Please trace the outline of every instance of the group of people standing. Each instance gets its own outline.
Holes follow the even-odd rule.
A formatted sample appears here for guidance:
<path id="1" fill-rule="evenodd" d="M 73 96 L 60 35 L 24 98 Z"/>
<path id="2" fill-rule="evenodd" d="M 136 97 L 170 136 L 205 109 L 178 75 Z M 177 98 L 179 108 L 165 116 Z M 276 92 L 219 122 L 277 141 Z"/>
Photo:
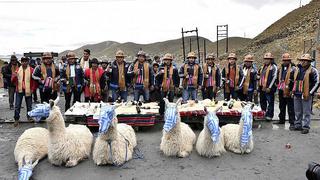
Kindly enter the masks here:
<path id="1" fill-rule="evenodd" d="M 100 61 L 96 58 L 90 59 L 90 49 L 84 49 L 82 58 L 77 58 L 75 53 L 71 51 L 59 62 L 59 67 L 54 64 L 52 54 L 48 52 L 43 53 L 40 63 L 34 67 L 29 65 L 29 58 L 23 56 L 20 63 L 13 54 L 9 63 L 4 70 L 3 75 L 9 83 L 9 100 L 10 108 L 15 109 L 14 118 L 17 126 L 20 116 L 21 103 L 24 96 L 27 104 L 27 111 L 31 111 L 32 103 L 32 94 L 36 95 L 39 88 L 41 103 L 57 98 L 58 92 L 63 92 L 65 99 L 65 111 L 69 109 L 71 105 L 77 101 L 80 101 L 83 93 L 85 102 L 103 102 L 127 101 L 129 89 L 133 88 L 134 101 L 139 101 L 142 95 L 144 102 L 157 101 L 163 104 L 163 97 L 168 98 L 172 103 L 175 96 L 182 90 L 183 103 L 190 99 L 197 101 L 198 97 L 198 92 L 202 92 L 203 99 L 215 99 L 222 88 L 225 100 L 236 99 L 258 103 L 266 113 L 266 119 L 271 121 L 274 115 L 274 106 L 275 94 L 278 89 L 280 114 L 278 123 L 284 125 L 287 107 L 289 116 L 290 130 L 299 130 L 303 133 L 309 133 L 312 103 L 312 99 L 319 85 L 319 72 L 311 65 L 312 57 L 308 54 L 304 54 L 298 59 L 299 63 L 295 65 L 288 53 L 282 54 L 282 63 L 277 66 L 271 53 L 266 53 L 263 58 L 263 64 L 259 69 L 255 65 L 253 56 L 249 54 L 245 56 L 243 62 L 239 63 L 235 53 L 230 53 L 227 58 L 228 62 L 221 71 L 214 55 L 209 53 L 202 64 L 197 63 L 197 55 L 193 52 L 188 53 L 186 61 L 179 69 L 175 63 L 173 55 L 167 52 L 161 59 L 156 56 L 154 62 L 149 62 L 145 51 L 139 51 L 134 62 L 130 63 L 125 61 L 125 53 L 120 50 L 116 52 L 114 61 L 109 63 L 105 60 Z M 13 107 L 14 93 L 17 97 Z M 256 101 L 259 96 L 260 102 Z M 108 96 L 111 91 L 111 97 Z"/>

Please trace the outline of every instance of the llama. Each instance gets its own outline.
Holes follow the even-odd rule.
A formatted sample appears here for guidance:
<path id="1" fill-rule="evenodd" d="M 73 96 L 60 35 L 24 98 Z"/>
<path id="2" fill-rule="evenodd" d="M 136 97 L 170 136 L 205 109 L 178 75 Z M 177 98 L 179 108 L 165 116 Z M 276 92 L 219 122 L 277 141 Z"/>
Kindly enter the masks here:
<path id="1" fill-rule="evenodd" d="M 250 153 L 253 150 L 254 146 L 252 130 L 252 125 L 253 117 L 251 111 L 252 106 L 251 104 L 247 104 L 243 108 L 239 124 L 228 124 L 224 126 L 221 128 L 224 136 L 225 146 L 226 149 L 238 154 Z"/>
<path id="2" fill-rule="evenodd" d="M 101 113 L 99 119 L 99 135 L 95 143 L 93 151 L 93 159 L 96 165 L 102 165 L 111 164 L 117 166 L 121 165 L 128 161 L 132 159 L 134 149 L 137 145 L 135 132 L 132 127 L 126 124 L 120 123 L 118 125 L 118 122 L 115 111 L 115 106 L 103 105 L 101 108 Z"/>
<path id="3" fill-rule="evenodd" d="M 167 156 L 177 156 L 182 158 L 185 157 L 189 156 L 192 151 L 196 138 L 196 136 L 190 127 L 186 124 L 182 122 L 181 121 L 180 115 L 178 111 L 178 105 L 181 104 L 182 98 L 181 98 L 175 103 L 169 103 L 169 101 L 165 98 L 164 97 L 165 105 L 165 112 L 164 117 L 165 123 L 163 129 L 163 133 L 160 146 L 160 150 Z"/>
<path id="4" fill-rule="evenodd" d="M 60 166 L 64 164 L 67 167 L 71 167 L 75 166 L 82 160 L 88 158 L 90 154 L 93 137 L 92 133 L 90 131 L 86 126 L 82 125 L 76 125 L 70 124 L 66 129 L 64 120 L 61 113 L 60 109 L 57 105 L 59 98 L 59 96 L 55 101 L 51 100 L 49 104 L 51 108 L 49 116 L 46 120 L 48 127 L 49 133 L 48 156 L 49 162 L 55 165 Z"/>
<path id="5" fill-rule="evenodd" d="M 203 129 L 200 133 L 196 144 L 196 149 L 199 154 L 199 155 L 211 158 L 216 156 L 220 156 L 221 154 L 226 152 L 225 148 L 224 147 L 224 140 L 222 132 L 220 127 L 219 126 L 219 120 L 216 114 L 216 111 L 209 111 L 205 117 L 204 121 L 204 125 Z"/>
<path id="6" fill-rule="evenodd" d="M 18 139 L 15 147 L 14 152 L 15 161 L 17 162 L 19 171 L 19 180 L 26 180 L 30 178 L 32 174 L 33 169 L 38 163 L 38 161 L 42 159 L 47 155 L 48 151 L 48 130 L 44 128 L 38 127 L 34 127 L 36 128 L 31 128 L 24 131 L 24 132 Z"/>

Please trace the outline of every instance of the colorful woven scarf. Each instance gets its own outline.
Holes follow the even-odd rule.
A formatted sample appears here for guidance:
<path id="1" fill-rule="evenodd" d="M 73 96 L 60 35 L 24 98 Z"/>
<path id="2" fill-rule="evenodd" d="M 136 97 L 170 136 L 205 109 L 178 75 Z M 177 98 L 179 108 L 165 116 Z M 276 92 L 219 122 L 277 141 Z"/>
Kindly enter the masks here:
<path id="1" fill-rule="evenodd" d="M 208 64 L 204 63 L 203 66 L 203 73 L 205 74 L 209 74 L 209 77 L 208 78 L 205 82 L 205 86 L 206 88 L 211 87 L 212 87 L 214 92 L 216 91 L 216 70 L 215 66 L 211 66 L 211 73 L 210 75 L 209 73 L 209 69 Z"/>
<path id="2" fill-rule="evenodd" d="M 298 66 L 297 68 L 294 75 L 294 82 L 293 91 L 296 92 L 302 92 L 302 98 L 306 100 L 308 100 L 310 96 L 309 85 L 310 76 L 311 70 L 312 69 L 311 64 L 307 70 L 306 71 L 303 80 L 297 80 L 297 77 L 300 72 Z"/>
<path id="3" fill-rule="evenodd" d="M 236 65 L 234 66 L 235 70 L 235 78 L 233 79 L 231 79 L 230 74 L 230 64 L 228 64 L 228 67 L 226 69 L 226 76 L 228 81 L 229 79 L 229 83 L 225 83 L 225 89 L 226 93 L 230 93 L 230 82 L 232 82 L 234 87 L 238 85 L 239 79 L 239 68 L 240 70 L 239 66 Z"/>
<path id="4" fill-rule="evenodd" d="M 278 88 L 279 90 L 283 90 L 284 93 L 283 94 L 284 97 L 289 97 L 290 95 L 289 87 L 290 79 L 291 68 L 291 64 L 289 64 L 286 74 L 285 78 L 286 79 L 282 80 L 282 71 L 283 66 L 281 65 L 279 68 L 279 77 L 278 79 L 279 83 Z"/>
<path id="5" fill-rule="evenodd" d="M 137 61 L 134 66 L 134 71 L 135 73 L 138 69 L 139 70 L 137 75 L 136 73 L 133 80 L 133 82 L 134 84 L 143 82 L 144 88 L 144 89 L 148 89 L 149 87 L 149 64 L 145 62 L 143 64 L 143 74 L 140 74 L 139 66 L 139 62 Z"/>
<path id="6" fill-rule="evenodd" d="M 251 67 L 247 69 L 246 67 L 247 71 L 247 72 L 245 76 L 245 80 L 243 86 L 243 94 L 247 95 L 248 94 L 248 90 L 250 85 L 251 77 L 251 73 L 252 67 Z"/>
<path id="7" fill-rule="evenodd" d="M 94 94 L 99 94 L 99 96 L 101 92 L 100 85 L 100 78 L 99 69 L 96 69 L 94 73 L 91 67 L 90 69 L 90 96 L 93 97 L 96 95 Z M 93 75 L 94 74 L 96 75 Z"/>
<path id="8" fill-rule="evenodd" d="M 125 82 L 125 72 L 124 63 L 120 64 L 119 65 L 117 61 L 118 71 L 118 76 L 119 80 L 118 84 L 119 84 L 120 91 L 124 91 L 126 89 Z"/>
<path id="9" fill-rule="evenodd" d="M 21 93 L 22 93 L 24 89 L 25 91 L 25 95 L 27 96 L 31 96 L 31 85 L 30 87 L 31 75 L 30 67 L 29 64 L 25 70 L 21 65 L 18 70 L 18 71 L 17 75 L 18 73 L 18 92 Z"/>
<path id="10" fill-rule="evenodd" d="M 170 65 L 169 72 L 169 77 L 168 74 L 168 66 L 165 66 L 164 69 L 164 73 L 162 83 L 162 88 L 163 92 L 168 92 L 169 89 L 172 90 L 174 89 L 172 77 L 173 73 L 173 65 Z"/>
<path id="11" fill-rule="evenodd" d="M 184 84 L 185 88 L 189 85 L 194 85 L 192 86 L 197 87 L 198 80 L 198 76 L 199 66 L 196 64 L 194 64 L 194 68 L 192 77 L 189 76 L 188 80 L 186 77 L 184 80 Z M 185 78 L 188 74 L 188 66 L 190 65 L 186 64 L 184 66 L 184 76 Z"/>

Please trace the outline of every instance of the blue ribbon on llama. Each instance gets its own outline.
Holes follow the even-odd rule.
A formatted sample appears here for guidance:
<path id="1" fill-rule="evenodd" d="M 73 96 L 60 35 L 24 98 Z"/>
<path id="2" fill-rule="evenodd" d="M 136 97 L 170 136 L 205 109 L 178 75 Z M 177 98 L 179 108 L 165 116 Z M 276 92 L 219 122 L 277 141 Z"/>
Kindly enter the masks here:
<path id="1" fill-rule="evenodd" d="M 175 107 L 168 107 L 166 111 L 165 112 L 165 123 L 163 129 L 167 132 L 168 132 L 176 125 L 177 119 L 177 113 L 178 113 Z"/>
<path id="2" fill-rule="evenodd" d="M 32 167 L 27 166 L 23 166 L 25 167 L 20 168 L 18 172 L 18 180 L 29 180 L 32 175 L 32 171 L 33 171 Z"/>
<path id="3" fill-rule="evenodd" d="M 98 122 L 99 124 L 99 133 L 103 133 L 107 132 L 110 126 L 115 115 L 115 106 L 106 105 L 102 105 L 102 106 L 100 110 L 100 114 Z"/>
<path id="4" fill-rule="evenodd" d="M 243 130 L 242 132 L 240 142 L 241 140 L 241 147 L 243 147 L 247 145 L 249 141 L 251 136 L 252 136 L 252 122 L 253 118 L 252 114 L 250 110 L 250 106 L 246 106 L 242 112 L 241 119 L 242 117 L 243 123 Z"/>
<path id="5" fill-rule="evenodd" d="M 208 112 L 207 117 L 207 127 L 209 130 L 211 134 L 211 138 L 214 144 L 218 143 L 220 134 L 219 121 L 219 120 L 215 112 Z"/>
<path id="6" fill-rule="evenodd" d="M 36 118 L 34 119 L 38 122 L 43 118 L 47 118 L 49 116 L 50 112 L 50 105 L 48 104 L 37 104 L 35 108 L 27 113 L 31 117 Z"/>

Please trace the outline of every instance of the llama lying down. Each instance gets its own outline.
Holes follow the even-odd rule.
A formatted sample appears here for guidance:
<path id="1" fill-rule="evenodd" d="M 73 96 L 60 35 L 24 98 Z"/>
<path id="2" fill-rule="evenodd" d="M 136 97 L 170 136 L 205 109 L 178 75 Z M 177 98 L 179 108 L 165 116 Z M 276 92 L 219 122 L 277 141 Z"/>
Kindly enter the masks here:
<path id="1" fill-rule="evenodd" d="M 75 166 L 82 160 L 88 158 L 90 154 L 93 137 L 92 133 L 90 131 L 86 126 L 82 125 L 76 125 L 70 124 L 66 129 L 64 120 L 59 107 L 57 105 L 59 97 L 54 101 L 50 99 L 50 106 L 51 108 L 49 116 L 46 120 L 48 126 L 49 134 L 48 157 L 49 161 L 54 165 L 60 166 L 64 164 L 67 167 L 71 167 Z"/>
<path id="2" fill-rule="evenodd" d="M 200 132 L 196 145 L 196 149 L 199 154 L 199 155 L 211 158 L 215 156 L 219 156 L 226 151 L 224 147 L 224 143 L 223 132 L 222 132 L 220 127 L 219 126 L 219 120 L 216 114 L 216 111 L 209 111 L 204 120 L 204 127 L 202 131 Z"/>
<path id="3" fill-rule="evenodd" d="M 27 180 L 31 177 L 33 169 L 37 165 L 39 160 L 40 160 L 46 156 L 48 152 L 48 130 L 44 128 L 38 127 L 34 127 L 36 128 L 31 128 L 24 131 L 24 132 L 18 139 L 14 150 L 14 154 L 15 160 L 18 164 L 18 176 L 19 180 Z"/>
<path id="4" fill-rule="evenodd" d="M 135 132 L 132 127 L 126 124 L 120 123 L 118 125 L 118 122 L 115 111 L 115 106 L 105 105 L 101 106 L 101 111 L 99 119 L 99 135 L 95 143 L 93 151 L 93 159 L 96 165 L 102 165 L 110 164 L 114 165 L 119 166 L 132 159 L 133 154 L 133 150 L 137 145 Z"/>
<path id="5" fill-rule="evenodd" d="M 180 115 L 178 111 L 178 106 L 181 102 L 182 101 L 181 97 L 176 103 L 169 103 L 169 101 L 165 98 L 164 97 L 165 105 L 165 110 L 164 119 L 165 123 L 163 129 L 163 135 L 161 140 L 160 149 L 166 156 L 172 156 L 185 157 L 189 156 L 192 151 L 193 147 L 194 142 L 195 144 L 196 137 L 194 133 L 190 127 L 186 124 L 182 122 L 181 123 Z"/>
<path id="6" fill-rule="evenodd" d="M 239 124 L 228 124 L 222 127 L 223 135 L 224 133 L 225 148 L 228 150 L 238 154 L 250 153 L 253 150 L 254 146 L 252 130 L 252 126 L 253 118 L 251 111 L 252 106 L 253 105 L 249 104 L 243 108 Z"/>

